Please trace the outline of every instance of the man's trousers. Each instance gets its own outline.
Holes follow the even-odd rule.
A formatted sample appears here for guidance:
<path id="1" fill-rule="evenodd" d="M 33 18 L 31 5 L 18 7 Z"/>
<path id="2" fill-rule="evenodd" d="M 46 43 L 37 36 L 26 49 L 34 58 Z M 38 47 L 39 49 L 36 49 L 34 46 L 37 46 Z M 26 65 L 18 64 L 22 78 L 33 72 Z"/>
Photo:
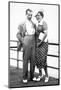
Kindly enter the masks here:
<path id="1" fill-rule="evenodd" d="M 23 51 L 23 79 L 27 79 L 28 77 L 28 61 L 30 61 L 30 79 L 32 80 L 34 76 L 35 62 L 35 37 L 33 36 L 25 36 L 24 40 Z"/>

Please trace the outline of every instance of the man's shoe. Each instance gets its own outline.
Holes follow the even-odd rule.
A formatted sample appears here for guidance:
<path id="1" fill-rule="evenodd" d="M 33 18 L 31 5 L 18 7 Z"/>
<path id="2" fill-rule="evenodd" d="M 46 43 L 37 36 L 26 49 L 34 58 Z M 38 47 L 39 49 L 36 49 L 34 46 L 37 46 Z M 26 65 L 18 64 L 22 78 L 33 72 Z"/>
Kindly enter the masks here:
<path id="1" fill-rule="evenodd" d="M 23 79 L 23 83 L 27 83 L 29 81 L 27 79 Z"/>
<path id="2" fill-rule="evenodd" d="M 33 81 L 36 81 L 37 80 L 35 76 L 33 79 Z"/>

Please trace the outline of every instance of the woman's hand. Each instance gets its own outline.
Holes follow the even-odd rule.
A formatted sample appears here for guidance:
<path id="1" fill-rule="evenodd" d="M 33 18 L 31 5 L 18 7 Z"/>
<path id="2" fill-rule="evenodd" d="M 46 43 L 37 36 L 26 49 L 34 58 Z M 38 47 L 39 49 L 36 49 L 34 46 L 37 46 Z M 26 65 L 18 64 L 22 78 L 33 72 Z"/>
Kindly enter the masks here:
<path id="1" fill-rule="evenodd" d="M 37 42 L 37 47 L 41 47 L 39 46 L 43 43 L 41 42 L 39 42 L 38 44 Z"/>

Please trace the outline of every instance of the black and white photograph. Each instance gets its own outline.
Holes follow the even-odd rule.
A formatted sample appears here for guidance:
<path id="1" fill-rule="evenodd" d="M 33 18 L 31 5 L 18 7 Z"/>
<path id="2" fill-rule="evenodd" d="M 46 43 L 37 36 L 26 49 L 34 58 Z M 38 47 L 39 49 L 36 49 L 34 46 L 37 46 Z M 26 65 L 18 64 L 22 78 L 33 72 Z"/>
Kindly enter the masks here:
<path id="1" fill-rule="evenodd" d="M 9 25 L 8 24 L 9 28 L 8 33 L 10 34 L 8 35 L 9 41 L 9 52 L 8 69 L 8 80 L 9 88 L 15 88 L 28 87 L 45 86 L 52 86 L 59 85 L 60 83 L 60 5 L 58 4 L 37 3 L 23 2 L 19 2 L 9 1 L 8 4 L 8 9 Z"/>

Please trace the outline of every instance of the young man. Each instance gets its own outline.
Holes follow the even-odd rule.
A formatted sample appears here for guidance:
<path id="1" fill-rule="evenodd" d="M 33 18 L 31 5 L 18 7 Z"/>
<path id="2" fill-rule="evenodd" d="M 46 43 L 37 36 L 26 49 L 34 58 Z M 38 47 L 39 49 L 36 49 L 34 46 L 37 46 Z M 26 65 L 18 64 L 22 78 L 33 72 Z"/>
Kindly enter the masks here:
<path id="1" fill-rule="evenodd" d="M 30 80 L 33 80 L 34 75 L 35 63 L 35 26 L 31 19 L 32 19 L 32 10 L 28 9 L 26 11 L 26 20 L 23 24 L 19 25 L 18 30 L 19 28 L 19 32 L 17 33 L 17 37 L 20 42 L 21 40 L 21 42 L 23 45 L 23 82 L 26 83 L 27 83 L 28 79 L 28 60 L 30 60 Z"/>

